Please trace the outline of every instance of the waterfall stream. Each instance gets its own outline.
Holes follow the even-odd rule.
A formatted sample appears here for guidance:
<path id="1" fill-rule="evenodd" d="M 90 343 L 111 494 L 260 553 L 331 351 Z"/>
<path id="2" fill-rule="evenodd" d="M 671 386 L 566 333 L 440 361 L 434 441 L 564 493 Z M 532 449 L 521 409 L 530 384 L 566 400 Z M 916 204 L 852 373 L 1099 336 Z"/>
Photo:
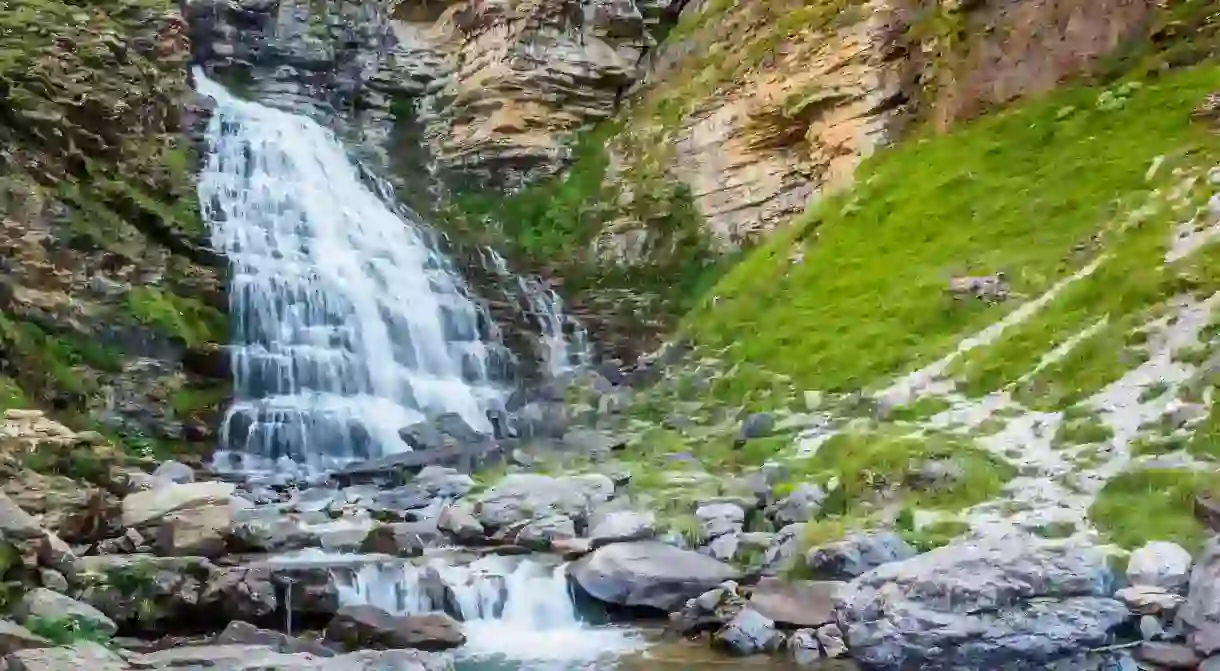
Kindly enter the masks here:
<path id="1" fill-rule="evenodd" d="M 494 376 L 497 352 L 489 319 L 469 297 L 463 281 L 426 235 L 422 223 L 394 209 L 369 184 L 332 134 L 313 120 L 239 99 L 197 71 L 198 90 L 217 102 L 208 130 L 210 152 L 198 188 L 204 215 L 211 228 L 213 245 L 229 259 L 235 400 L 222 425 L 223 459 L 240 452 L 243 470 L 284 468 L 284 459 L 318 470 L 410 449 L 399 435 L 399 429 L 441 413 L 457 413 L 475 429 L 489 429 L 486 411 L 499 407 L 504 393 Z"/>
<path id="2" fill-rule="evenodd" d="M 637 632 L 622 628 L 589 625 L 581 620 L 571 596 L 565 566 L 550 564 L 526 558 L 487 556 L 466 564 L 453 564 L 438 558 L 423 566 L 404 564 L 367 564 L 340 582 L 339 597 L 343 604 L 369 604 L 397 614 L 418 614 L 442 610 L 462 621 L 468 641 L 458 655 L 468 666 L 478 662 L 511 662 L 516 668 L 545 669 L 591 668 L 589 664 L 639 650 L 644 645 Z"/>

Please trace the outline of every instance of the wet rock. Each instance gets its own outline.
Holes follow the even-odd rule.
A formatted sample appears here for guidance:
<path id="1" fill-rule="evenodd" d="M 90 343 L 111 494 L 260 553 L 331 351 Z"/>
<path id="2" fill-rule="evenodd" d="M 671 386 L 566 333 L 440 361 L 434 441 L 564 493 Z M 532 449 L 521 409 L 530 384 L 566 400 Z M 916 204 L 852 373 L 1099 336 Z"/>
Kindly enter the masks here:
<path id="1" fill-rule="evenodd" d="M 795 628 L 815 628 L 834 621 L 835 617 L 834 609 L 836 596 L 846 585 L 840 582 L 786 581 L 773 578 L 763 578 L 751 588 L 749 607 L 784 627 Z"/>
<path id="2" fill-rule="evenodd" d="M 592 551 L 592 548 L 589 539 L 583 538 L 557 538 L 551 541 L 550 551 L 562 557 L 566 560 L 572 561 L 580 558 Z"/>
<path id="3" fill-rule="evenodd" d="M 46 588 L 37 588 L 26 593 L 12 614 L 18 622 L 25 624 L 35 619 L 44 620 L 56 620 L 75 619 L 84 623 L 107 635 L 113 635 L 117 630 L 116 624 L 102 612 L 90 605 Z"/>
<path id="4" fill-rule="evenodd" d="M 200 604 L 206 608 L 221 612 L 233 619 L 256 620 L 269 616 L 277 610 L 278 604 L 275 587 L 271 581 L 271 571 L 264 569 L 245 567 L 222 569 L 208 582 L 200 597 Z"/>
<path id="5" fill-rule="evenodd" d="M 345 606 L 338 611 L 326 629 L 325 638 L 328 642 L 340 645 L 349 650 L 365 648 L 413 648 L 427 650 L 442 650 L 460 646 L 466 642 L 459 623 L 447 616 L 439 613 L 413 616 L 395 616 L 373 606 Z"/>
<path id="6" fill-rule="evenodd" d="M 1166 542 L 1153 541 L 1131 553 L 1126 571 L 1129 582 L 1137 586 L 1154 586 L 1172 590 L 1184 588 L 1188 583 L 1192 561 L 1191 554 L 1177 544 Z"/>
<path id="7" fill-rule="evenodd" d="M 727 534 L 738 533 L 742 530 L 746 513 L 741 506 L 731 503 L 710 503 L 698 506 L 695 512 L 695 517 L 699 521 L 703 538 L 710 540 Z"/>
<path id="8" fill-rule="evenodd" d="M 593 527 L 589 533 L 589 537 L 591 544 L 594 549 L 613 543 L 652 539 L 656 534 L 655 516 L 650 512 L 638 512 L 627 510 L 609 512 L 600 519 Z"/>
<path id="9" fill-rule="evenodd" d="M 1173 615 L 1185 601 L 1184 597 L 1160 587 L 1141 585 L 1135 585 L 1118 590 L 1113 597 L 1124 603 L 1133 613 L 1153 615 Z"/>
<path id="10" fill-rule="evenodd" d="M 793 632 L 787 643 L 787 656 L 798 668 L 814 668 L 821 663 L 823 657 L 816 632 L 811 629 L 801 629 Z"/>
<path id="11" fill-rule="evenodd" d="M 469 510 L 460 506 L 448 506 L 441 512 L 437 524 L 439 530 L 448 534 L 457 540 L 467 542 L 472 542 L 484 539 L 486 532 L 484 526 Z"/>
<path id="12" fill-rule="evenodd" d="M 212 558 L 223 554 L 226 549 L 226 539 L 233 526 L 232 513 L 229 503 L 218 505 L 211 505 L 183 510 L 165 516 L 157 531 L 155 544 L 159 553 L 168 556 L 196 556 Z"/>
<path id="13" fill-rule="evenodd" d="M 805 556 L 806 566 L 813 576 L 820 579 L 833 580 L 852 579 L 884 564 L 904 560 L 916 555 L 915 551 L 899 536 L 892 532 L 881 531 L 852 534 L 842 540 L 810 549 Z"/>
<path id="14" fill-rule="evenodd" d="M 1144 615 L 1140 618 L 1138 626 L 1142 640 L 1154 640 L 1162 638 L 1165 634 L 1164 627 L 1160 619 L 1151 615 Z"/>
<path id="15" fill-rule="evenodd" d="M 775 417 L 770 413 L 764 412 L 760 412 L 749 415 L 745 418 L 739 431 L 736 439 L 741 442 L 768 436 L 774 430 L 775 424 Z"/>
<path id="16" fill-rule="evenodd" d="M 316 641 L 292 636 L 277 631 L 261 629 L 243 621 L 233 621 L 212 641 L 216 645 L 253 645 L 266 647 L 276 652 L 288 654 L 306 653 L 319 657 L 332 657 L 337 654 L 334 650 Z"/>
<path id="17" fill-rule="evenodd" d="M 818 514 L 826 497 L 824 490 L 816 484 L 810 483 L 801 483 L 795 487 L 792 493 L 777 502 L 767 510 L 767 515 L 781 527 L 791 524 L 807 522 Z"/>
<path id="18" fill-rule="evenodd" d="M 773 576 L 778 574 L 793 564 L 799 552 L 801 539 L 805 533 L 806 525 L 801 523 L 784 526 L 772 539 L 764 554 L 759 571 L 762 575 Z"/>
<path id="19" fill-rule="evenodd" d="M 854 580 L 844 589 L 837 611 L 839 624 L 844 627 L 853 657 L 862 664 L 886 667 L 926 666 L 998 668 L 1010 663 L 1020 663 L 1019 668 L 1041 668 L 1047 662 L 1111 643 L 1114 632 L 1131 618 L 1125 606 L 1104 596 L 1111 577 L 1103 557 L 1092 549 L 1050 544 L 1024 535 L 973 541 L 963 541 L 902 561 L 884 564 Z"/>
<path id="20" fill-rule="evenodd" d="M 627 606 L 644 606 L 671 612 L 682 606 L 687 599 L 695 597 L 729 580 L 735 580 L 739 574 L 733 567 L 700 554 L 652 541 L 640 541 L 607 545 L 571 565 L 569 570 L 576 584 L 593 598 L 609 603 Z"/>
<path id="21" fill-rule="evenodd" d="M 34 634 L 23 627 L 8 620 L 0 620 L 0 654 L 6 655 L 24 649 L 50 647 L 55 644 L 40 636 Z"/>
<path id="22" fill-rule="evenodd" d="M 551 514 L 566 515 L 579 525 L 586 524 L 595 506 L 608 500 L 613 496 L 615 489 L 613 482 L 604 475 L 593 474 L 555 478 L 536 474 L 513 474 L 506 477 L 478 499 L 474 513 L 485 526 L 501 527 Z"/>
<path id="23" fill-rule="evenodd" d="M 1188 591 L 1185 604 L 1179 609 L 1177 623 L 1187 634 L 1191 645 L 1205 655 L 1210 655 L 1220 650 L 1220 540 L 1213 538 L 1207 545 L 1190 574 Z"/>
<path id="24" fill-rule="evenodd" d="M 774 622 L 748 607 L 743 609 L 719 631 L 714 636 L 715 642 L 731 653 L 744 656 L 779 650 L 784 642 L 783 635 L 776 630 Z"/>
<path id="25" fill-rule="evenodd" d="M 195 474 L 194 470 L 182 463 L 173 460 L 162 462 L 153 472 L 151 476 L 177 484 L 186 484 L 195 482 Z"/>
<path id="26" fill-rule="evenodd" d="M 1139 661 L 1156 665 L 1161 668 L 1178 669 L 1195 669 L 1203 659 L 1192 649 L 1186 645 L 1168 642 L 1145 641 L 1136 648 L 1135 657 Z"/>
<path id="27" fill-rule="evenodd" d="M 360 552 L 382 554 L 401 557 L 413 557 L 422 555 L 424 550 L 424 542 L 420 535 L 413 530 L 413 525 L 406 524 L 402 525 L 387 525 L 377 527 L 366 533 L 360 545 Z"/>
<path id="28" fill-rule="evenodd" d="M 85 641 L 62 647 L 33 648 L 16 651 L 6 657 L 9 671 L 63 671 L 85 669 L 92 671 L 128 671 L 129 667 L 117 653 L 98 643 Z"/>
<path id="29" fill-rule="evenodd" d="M 563 515 L 552 515 L 532 521 L 521 528 L 516 537 L 516 542 L 525 547 L 541 551 L 549 550 L 553 540 L 574 538 L 576 534 L 574 522 L 568 517 Z"/>
<path id="30" fill-rule="evenodd" d="M 307 652 L 285 653 L 263 645 L 227 644 L 213 645 L 180 646 L 140 655 L 130 655 L 133 670 L 154 669 L 222 669 L 226 671 L 452 671 L 452 662 L 446 658 L 417 650 L 394 650 L 384 651 L 366 650 L 354 653 L 324 657 Z"/>
<path id="31" fill-rule="evenodd" d="M 837 659 L 847 656 L 848 652 L 842 631 L 837 624 L 831 623 L 823 626 L 817 629 L 816 634 L 817 639 L 821 645 L 824 656 L 831 659 Z"/>
<path id="32" fill-rule="evenodd" d="M 186 484 L 178 484 L 148 491 L 136 492 L 125 497 L 122 502 L 122 522 L 125 527 L 135 527 L 158 522 L 168 514 L 180 510 L 205 506 L 227 504 L 235 489 L 234 484 L 222 482 L 198 482 Z"/>

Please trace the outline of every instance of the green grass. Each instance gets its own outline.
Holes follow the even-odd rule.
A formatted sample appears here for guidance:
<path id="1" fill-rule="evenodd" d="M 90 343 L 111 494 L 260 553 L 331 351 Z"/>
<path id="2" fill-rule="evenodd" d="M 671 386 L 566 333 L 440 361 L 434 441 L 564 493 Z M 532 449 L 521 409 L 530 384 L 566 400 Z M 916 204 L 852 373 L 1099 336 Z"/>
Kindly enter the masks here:
<path id="1" fill-rule="evenodd" d="M 89 641 L 106 644 L 110 642 L 110 637 L 95 623 L 86 619 L 72 616 L 60 618 L 54 618 L 35 616 L 25 622 L 25 626 L 30 632 L 43 637 L 60 646 L 71 645 L 83 641 Z"/>
<path id="2" fill-rule="evenodd" d="M 1060 424 L 1053 441 L 1056 446 L 1079 445 L 1108 442 L 1113 436 L 1113 431 L 1099 419 L 1093 416 L 1070 420 L 1065 418 Z"/>
<path id="3" fill-rule="evenodd" d="M 1135 548 L 1155 539 L 1175 542 L 1194 552 L 1200 550 L 1208 532 L 1192 513 L 1193 499 L 1197 493 L 1220 492 L 1220 475 L 1213 472 L 1196 473 L 1192 471 L 1168 469 L 1125 471 L 1110 480 L 1099 494 L 1089 513 L 1091 521 L 1117 545 L 1127 548 Z"/>
<path id="4" fill-rule="evenodd" d="M 224 341 L 227 335 L 227 323 L 223 314 L 195 299 L 181 296 L 152 286 L 134 288 L 127 296 L 126 307 L 131 316 L 140 323 L 182 340 L 186 345 L 191 346 Z"/>
<path id="5" fill-rule="evenodd" d="M 951 275 L 1006 272 L 1016 292 L 1032 298 L 1089 262 L 1092 254 L 1072 251 L 1143 200 L 1151 185 L 1144 178 L 1154 156 L 1189 150 L 1177 163 L 1206 165 L 1220 155 L 1220 140 L 1188 119 L 1191 109 L 1220 82 L 1216 69 L 1203 67 L 1171 74 L 1133 92 L 1123 107 L 1103 112 L 1096 104 L 1102 89 L 1075 87 L 965 125 L 944 136 L 913 138 L 864 162 L 855 191 L 829 200 L 753 252 L 711 290 L 705 301 L 685 321 L 684 332 L 705 349 L 721 350 L 729 362 L 745 362 L 792 377 L 799 388 L 848 391 L 882 383 L 897 373 L 926 364 L 950 350 L 961 337 L 997 320 L 1016 305 L 1017 299 L 993 306 L 947 298 L 945 288 Z M 1114 334 L 1105 328 L 1088 347 L 1096 353 L 1080 364 L 1066 362 L 1041 378 L 1074 389 L 1093 389 L 1120 373 L 1110 345 L 1144 309 L 1177 290 L 1176 278 L 1147 263 L 1165 245 L 1162 227 L 1146 224 L 1121 235 L 1107 234 L 1106 246 L 1119 252 L 1095 274 L 1096 279 L 1071 288 L 1038 320 L 967 360 L 962 373 L 974 393 L 997 388 L 1030 371 L 1046 351 L 1087 327 L 1109 310 L 1116 312 Z M 735 401 L 752 391 L 748 380 L 722 390 L 724 397 Z M 787 261 L 794 248 L 804 252 L 803 264 Z M 1084 392 L 1059 393 L 1066 403 Z"/>

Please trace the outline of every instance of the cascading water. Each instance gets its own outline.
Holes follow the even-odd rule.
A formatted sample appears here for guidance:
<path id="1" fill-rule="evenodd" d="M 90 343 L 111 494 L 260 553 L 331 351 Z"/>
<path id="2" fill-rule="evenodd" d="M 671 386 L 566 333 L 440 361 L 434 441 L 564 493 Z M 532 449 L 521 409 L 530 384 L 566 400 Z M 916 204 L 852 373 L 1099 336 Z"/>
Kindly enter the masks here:
<path id="1" fill-rule="evenodd" d="M 589 669 L 591 663 L 611 659 L 643 648 L 641 636 L 628 629 L 603 626 L 594 627 L 581 621 L 571 596 L 564 565 L 550 565 L 529 559 L 488 556 L 460 566 L 437 559 L 424 566 L 397 564 L 369 564 L 339 582 L 339 599 L 344 604 L 370 604 L 400 615 L 444 611 L 462 621 L 468 643 L 458 652 L 468 665 L 480 662 L 510 662 L 531 669 Z"/>
<path id="2" fill-rule="evenodd" d="M 544 370 L 552 377 L 558 377 L 589 362 L 589 346 L 586 331 L 580 323 L 565 313 L 564 302 L 557 292 L 547 286 L 538 278 L 515 275 L 509 270 L 506 260 L 493 249 L 486 248 L 482 250 L 484 266 L 493 271 L 503 283 L 514 284 L 518 300 L 523 301 L 528 312 L 539 328 Z"/>
<path id="3" fill-rule="evenodd" d="M 457 413 L 476 429 L 489 429 L 486 411 L 499 407 L 503 395 L 490 374 L 495 349 L 487 344 L 490 321 L 468 297 L 464 283 L 423 233 L 421 223 L 394 210 L 372 189 L 329 131 L 306 118 L 238 99 L 197 71 L 198 90 L 217 102 L 208 130 L 210 154 L 200 177 L 199 196 L 216 247 L 226 255 L 231 267 L 230 298 L 234 332 L 232 359 L 236 399 L 223 422 L 221 463 L 235 452 L 244 453 L 242 470 L 283 467 L 285 458 L 318 470 L 409 449 L 398 430 L 439 413 Z"/>

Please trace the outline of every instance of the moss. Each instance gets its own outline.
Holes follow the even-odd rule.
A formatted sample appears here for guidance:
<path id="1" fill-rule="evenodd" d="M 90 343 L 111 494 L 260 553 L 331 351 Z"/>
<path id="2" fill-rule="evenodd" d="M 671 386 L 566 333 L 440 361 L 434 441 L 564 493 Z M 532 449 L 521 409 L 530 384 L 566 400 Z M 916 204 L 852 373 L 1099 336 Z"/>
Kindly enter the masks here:
<path id="1" fill-rule="evenodd" d="M 197 300 L 172 293 L 153 286 L 134 288 L 126 297 L 127 311 L 137 322 L 158 330 L 167 335 L 179 338 L 188 346 L 193 346 L 224 341 L 227 334 L 227 323 L 223 314 Z"/>
<path id="2" fill-rule="evenodd" d="M 1205 528 L 1194 516 L 1192 511 L 1195 494 L 1220 492 L 1220 474 L 1171 469 L 1152 469 L 1124 472 L 1110 480 L 1099 494 L 1089 511 L 1091 521 L 1115 543 L 1126 548 L 1134 548 L 1153 540 L 1163 540 L 1175 542 L 1192 551 L 1199 551 L 1208 533 Z"/>
<path id="3" fill-rule="evenodd" d="M 969 526 L 966 522 L 954 521 L 940 521 L 917 529 L 901 531 L 900 535 L 919 552 L 926 552 L 948 544 L 969 530 Z"/>
<path id="4" fill-rule="evenodd" d="M 1064 419 L 1060 424 L 1053 441 L 1056 446 L 1080 445 L 1106 442 L 1113 438 L 1113 431 L 1097 417 L 1092 416 L 1073 420 Z"/>
<path id="5" fill-rule="evenodd" d="M 183 386 L 173 391 L 169 400 L 169 405 L 179 417 L 190 417 L 216 409 L 230 396 L 231 391 L 228 385 L 211 385 L 209 386 Z"/>
<path id="6" fill-rule="evenodd" d="M 1088 280 L 1075 283 L 1042 313 L 995 344 L 970 354 L 960 368 L 972 393 L 1007 385 L 1032 369 L 1043 355 L 1112 311 L 1116 319 L 1137 321 L 1144 310 L 1180 289 L 1181 266 L 1162 270 L 1152 255 L 1163 253 L 1168 212 L 1160 212 L 1160 226 L 1146 222 L 1122 232 L 1107 228 L 1119 215 L 1145 203 L 1150 186 L 1145 179 L 1152 157 L 1174 153 L 1182 165 L 1210 165 L 1220 154 L 1220 140 L 1189 120 L 1190 111 L 1215 85 L 1216 71 L 1208 67 L 1176 73 L 1134 91 L 1123 108 L 1104 112 L 1094 107 L 1100 88 L 1071 88 L 966 125 L 945 136 L 915 137 L 864 162 L 854 192 L 832 198 L 757 249 L 728 274 L 684 321 L 684 332 L 698 344 L 733 362 L 747 362 L 791 377 L 800 388 L 845 392 L 880 383 L 897 373 L 926 364 L 950 351 L 962 337 L 1007 314 L 1019 300 L 993 305 L 947 298 L 947 280 L 955 273 L 981 275 L 1006 270 L 1016 292 L 1032 298 L 1082 267 L 1093 255 L 1073 251 L 1100 235 L 1105 248 L 1117 252 Z M 1117 375 L 1108 332 L 1098 337 L 1086 362 L 1064 364 L 1039 378 L 1074 392 L 1059 394 L 1067 402 Z M 1061 119 L 1058 110 L 1073 104 L 1081 111 Z M 751 390 L 738 386 L 724 400 L 733 401 Z M 799 249 L 805 262 L 794 265 L 787 260 Z"/>
<path id="7" fill-rule="evenodd" d="M 35 616 L 28 619 L 23 625 L 31 632 L 46 639 L 59 646 L 72 645 L 79 642 L 88 641 L 99 643 L 109 643 L 110 638 L 97 623 L 80 617 L 70 616 L 59 618 Z"/>
<path id="8" fill-rule="evenodd" d="M 894 408 L 888 414 L 887 419 L 891 421 L 898 421 L 915 422 L 929 418 L 951 407 L 951 403 L 947 399 L 940 397 L 922 397 L 914 402 Z"/>

